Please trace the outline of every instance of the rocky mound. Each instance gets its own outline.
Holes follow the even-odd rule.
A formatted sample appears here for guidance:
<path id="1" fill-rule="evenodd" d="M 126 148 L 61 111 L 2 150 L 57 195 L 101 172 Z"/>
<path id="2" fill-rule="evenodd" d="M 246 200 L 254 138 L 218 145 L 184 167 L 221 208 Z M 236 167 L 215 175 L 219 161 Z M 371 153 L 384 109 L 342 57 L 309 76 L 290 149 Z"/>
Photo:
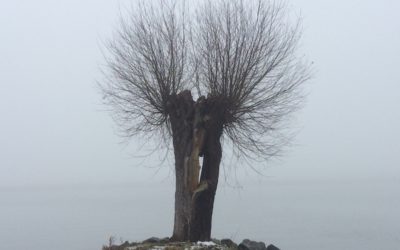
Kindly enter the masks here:
<path id="1" fill-rule="evenodd" d="M 109 246 L 103 246 L 102 250 L 280 250 L 277 247 L 271 244 L 271 245 L 266 246 L 264 242 L 260 242 L 252 241 L 247 239 L 243 240 L 240 244 L 236 244 L 236 243 L 229 239 L 225 239 L 219 240 L 214 239 L 209 242 L 199 242 L 195 243 L 187 242 L 172 242 L 167 238 L 160 239 L 160 238 L 153 237 L 142 242 L 136 242 L 130 243 L 127 241 L 120 245 L 115 245 L 110 242 Z"/>

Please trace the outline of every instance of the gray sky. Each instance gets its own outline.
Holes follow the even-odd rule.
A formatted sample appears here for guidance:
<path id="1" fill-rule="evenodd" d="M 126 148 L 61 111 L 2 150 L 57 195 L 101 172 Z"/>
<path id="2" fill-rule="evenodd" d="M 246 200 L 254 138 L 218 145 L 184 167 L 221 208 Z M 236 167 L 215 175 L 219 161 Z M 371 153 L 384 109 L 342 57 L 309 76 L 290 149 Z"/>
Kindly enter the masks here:
<path id="1" fill-rule="evenodd" d="M 44 1 L 13 0 L 0 2 L 0 186 L 111 182 L 109 183 L 172 180 L 170 168 L 166 165 L 156 174 L 156 169 L 144 168 L 139 165 L 144 160 L 131 156 L 136 149 L 136 138 L 128 148 L 120 144 L 121 138 L 116 135 L 116 128 L 101 103 L 101 97 L 94 81 L 101 79 L 99 68 L 103 61 L 100 49 L 101 40 L 109 38 L 118 18 L 118 7 L 130 1 L 114 1 L 98 0 L 84 1 L 72 0 Z M 289 2 L 295 11 L 301 10 L 304 21 L 304 33 L 301 50 L 314 63 L 315 77 L 307 86 L 309 94 L 305 108 L 296 114 L 297 119 L 293 125 L 301 130 L 292 147 L 280 161 L 272 161 L 263 174 L 278 179 L 325 179 L 400 180 L 400 110 L 400 76 L 398 68 L 400 64 L 400 3 L 394 0 L 376 1 L 369 0 L 335 1 L 300 0 Z M 238 172 L 238 180 L 245 180 L 256 176 L 249 169 Z M 157 162 L 156 155 L 145 162 Z"/>

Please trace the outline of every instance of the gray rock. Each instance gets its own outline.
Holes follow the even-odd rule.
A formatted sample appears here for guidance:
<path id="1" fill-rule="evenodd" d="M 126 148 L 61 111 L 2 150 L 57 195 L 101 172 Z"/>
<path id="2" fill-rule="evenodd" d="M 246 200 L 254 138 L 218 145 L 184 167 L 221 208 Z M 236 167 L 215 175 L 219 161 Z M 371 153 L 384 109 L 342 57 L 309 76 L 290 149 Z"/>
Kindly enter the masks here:
<path id="1" fill-rule="evenodd" d="M 144 243 L 160 243 L 161 239 L 156 237 L 152 237 L 148 239 L 144 241 L 142 242 Z"/>
<path id="2" fill-rule="evenodd" d="M 246 239 L 242 241 L 243 242 L 239 244 L 238 249 L 241 250 L 267 250 L 265 243 L 261 242 L 252 241 L 248 239 Z"/>
<path id="3" fill-rule="evenodd" d="M 228 248 L 232 248 L 237 249 L 238 247 L 238 245 L 230 239 L 222 239 L 221 242 L 221 244 L 227 246 Z"/>
<path id="4" fill-rule="evenodd" d="M 212 237 L 211 242 L 212 242 L 218 245 L 221 245 L 221 241 L 217 239 L 213 238 Z"/>
<path id="5" fill-rule="evenodd" d="M 267 250 L 281 250 L 275 246 L 271 244 L 267 247 Z"/>
<path id="6" fill-rule="evenodd" d="M 160 242 L 159 243 L 165 244 L 169 242 L 170 242 L 170 238 L 168 237 L 167 237 L 160 239 Z"/>

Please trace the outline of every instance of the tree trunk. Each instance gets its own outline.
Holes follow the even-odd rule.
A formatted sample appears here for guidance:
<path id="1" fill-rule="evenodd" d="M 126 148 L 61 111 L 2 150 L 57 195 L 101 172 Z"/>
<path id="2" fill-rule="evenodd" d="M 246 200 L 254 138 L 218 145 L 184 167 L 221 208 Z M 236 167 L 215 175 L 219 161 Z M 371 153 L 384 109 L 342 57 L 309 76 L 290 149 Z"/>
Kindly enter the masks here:
<path id="1" fill-rule="evenodd" d="M 211 236 L 213 205 L 218 183 L 219 171 L 219 167 L 222 155 L 222 150 L 220 142 L 220 134 L 217 128 L 207 129 L 207 132 L 204 148 L 203 165 L 201 174 L 200 185 L 206 185 L 206 190 L 193 194 L 192 203 L 193 201 L 192 209 L 192 213 L 190 225 L 190 241 L 210 241 Z"/>
<path id="2" fill-rule="evenodd" d="M 203 96 L 194 103 L 190 91 L 184 91 L 175 96 L 171 96 L 169 105 L 169 115 L 172 132 L 175 161 L 176 189 L 175 194 L 175 208 L 174 227 L 172 240 L 177 241 L 203 241 L 210 240 L 211 234 L 213 205 L 218 183 L 219 169 L 222 153 L 220 139 L 222 132 L 222 127 L 217 121 L 216 116 L 210 113 L 210 109 L 207 105 L 207 101 Z M 204 157 L 200 175 L 199 157 Z"/>
<path id="3" fill-rule="evenodd" d="M 169 105 L 169 114 L 173 140 L 173 144 L 175 160 L 175 173 L 176 179 L 175 202 L 174 227 L 172 239 L 175 241 L 187 241 L 189 234 L 189 222 L 190 202 L 191 196 L 186 184 L 187 176 L 187 159 L 191 152 L 192 138 L 192 123 L 191 123 L 194 107 L 194 102 L 190 93 L 191 92 L 185 91 L 176 96 L 171 96 Z"/>

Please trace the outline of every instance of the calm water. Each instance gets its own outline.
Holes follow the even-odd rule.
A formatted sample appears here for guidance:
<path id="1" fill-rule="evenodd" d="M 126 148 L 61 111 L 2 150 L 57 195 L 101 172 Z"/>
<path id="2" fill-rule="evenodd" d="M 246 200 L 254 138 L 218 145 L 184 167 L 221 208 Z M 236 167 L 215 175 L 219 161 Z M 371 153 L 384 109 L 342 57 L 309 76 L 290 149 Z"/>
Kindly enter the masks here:
<path id="1" fill-rule="evenodd" d="M 220 187 L 215 206 L 213 234 L 216 238 L 229 237 L 238 242 L 245 238 L 249 238 L 275 244 L 284 250 L 337 249 L 361 250 L 400 249 L 400 183 L 387 182 L 291 181 L 282 181 L 273 180 L 252 184 L 243 183 L 244 189 Z M 7 188 L 0 188 L 0 231 L 1 249 L 18 249 L 41 250 L 46 249 L 69 250 L 83 250 L 100 249 L 110 236 L 115 236 L 117 240 L 142 240 L 151 236 L 167 237 L 171 232 L 173 219 L 173 185 L 169 182 L 143 185 L 109 185 Z"/>

